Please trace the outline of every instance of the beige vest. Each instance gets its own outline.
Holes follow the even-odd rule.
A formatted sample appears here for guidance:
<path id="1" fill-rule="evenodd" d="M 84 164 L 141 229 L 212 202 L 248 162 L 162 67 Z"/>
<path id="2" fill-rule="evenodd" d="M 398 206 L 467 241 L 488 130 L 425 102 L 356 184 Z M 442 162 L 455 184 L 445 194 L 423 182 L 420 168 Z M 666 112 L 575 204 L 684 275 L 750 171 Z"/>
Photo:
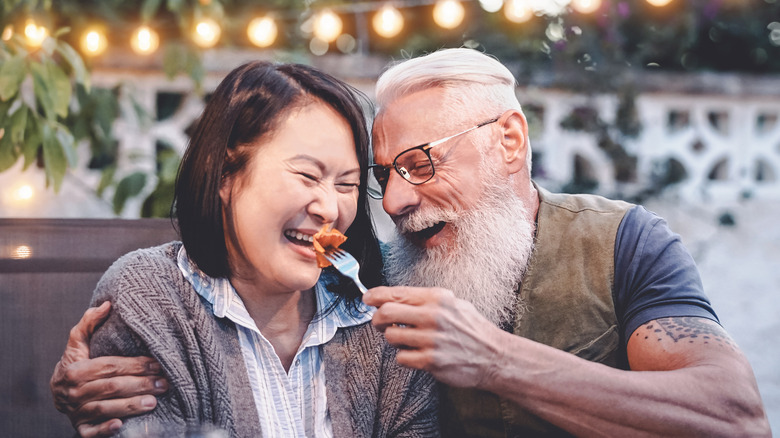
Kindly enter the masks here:
<path id="1" fill-rule="evenodd" d="M 526 309 L 514 327 L 514 334 L 566 351 L 585 359 L 615 367 L 625 366 L 613 301 L 612 290 L 614 275 L 614 248 L 617 230 L 625 214 L 633 205 L 589 195 L 553 194 L 537 187 L 540 200 L 535 241 L 535 249 L 519 290 L 523 305 Z M 442 437 L 491 437 L 568 436 L 568 434 L 511 403 L 492 394 L 480 391 L 442 387 Z"/>

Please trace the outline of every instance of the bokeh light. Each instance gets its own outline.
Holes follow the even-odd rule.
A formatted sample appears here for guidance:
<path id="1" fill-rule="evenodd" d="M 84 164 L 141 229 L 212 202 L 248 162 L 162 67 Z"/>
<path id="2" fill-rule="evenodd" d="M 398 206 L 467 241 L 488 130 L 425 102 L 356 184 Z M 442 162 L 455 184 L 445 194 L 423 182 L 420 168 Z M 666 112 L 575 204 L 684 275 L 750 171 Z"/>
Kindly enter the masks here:
<path id="1" fill-rule="evenodd" d="M 17 260 L 21 260 L 30 258 L 33 254 L 32 248 L 27 245 L 20 245 L 15 247 L 12 252 L 10 257 Z"/>
<path id="2" fill-rule="evenodd" d="M 268 47 L 274 43 L 278 35 L 278 30 L 276 22 L 272 18 L 265 16 L 267 17 L 259 17 L 252 20 L 247 27 L 247 32 L 249 40 L 255 45 L 262 48 Z"/>
<path id="3" fill-rule="evenodd" d="M 45 27 L 37 25 L 33 19 L 28 19 L 25 25 L 24 33 L 26 38 L 27 44 L 31 47 L 40 47 L 48 36 L 50 32 Z"/>
<path id="4" fill-rule="evenodd" d="M 340 17 L 329 9 L 325 9 L 317 14 L 314 18 L 313 25 L 313 32 L 315 37 L 327 43 L 330 43 L 336 40 L 341 33 L 343 28 L 343 24 Z"/>
<path id="5" fill-rule="evenodd" d="M 439 26 L 446 29 L 453 29 L 459 26 L 463 21 L 465 17 L 465 9 L 461 3 L 456 0 L 440 0 L 435 3 L 433 11 L 433 18 L 435 23 Z"/>
<path id="6" fill-rule="evenodd" d="M 155 52 L 159 46 L 159 34 L 147 26 L 140 26 L 133 34 L 130 41 L 132 50 L 141 55 L 147 55 Z"/>
<path id="7" fill-rule="evenodd" d="M 391 38 L 399 34 L 403 28 L 404 24 L 403 16 L 401 14 L 397 9 L 387 3 L 375 13 L 372 21 L 373 27 L 377 34 L 386 38 Z"/>
<path id="8" fill-rule="evenodd" d="M 210 18 L 203 18 L 195 26 L 192 38 L 197 45 L 203 48 L 210 48 L 216 45 L 221 35 L 221 27 L 217 22 Z"/>
<path id="9" fill-rule="evenodd" d="M 89 56 L 97 56 L 105 52 L 108 46 L 108 41 L 104 31 L 98 28 L 88 28 L 82 35 L 81 42 L 81 47 L 84 53 Z"/>
<path id="10" fill-rule="evenodd" d="M 593 13 L 600 8 L 602 4 L 602 0 L 572 0 L 571 5 L 574 10 L 580 13 L 585 14 Z"/>
<path id="11" fill-rule="evenodd" d="M 650 5 L 658 7 L 662 7 L 667 5 L 667 4 L 671 3 L 672 0 L 646 0 Z"/>
<path id="12" fill-rule="evenodd" d="M 515 23 L 522 23 L 528 21 L 533 17 L 534 13 L 529 2 L 526 0 L 507 0 L 504 4 L 504 14 L 507 19 L 508 20 Z"/>
<path id="13" fill-rule="evenodd" d="M 503 5 L 503 0 L 479 0 L 481 8 L 487 12 L 494 13 L 499 11 Z"/>

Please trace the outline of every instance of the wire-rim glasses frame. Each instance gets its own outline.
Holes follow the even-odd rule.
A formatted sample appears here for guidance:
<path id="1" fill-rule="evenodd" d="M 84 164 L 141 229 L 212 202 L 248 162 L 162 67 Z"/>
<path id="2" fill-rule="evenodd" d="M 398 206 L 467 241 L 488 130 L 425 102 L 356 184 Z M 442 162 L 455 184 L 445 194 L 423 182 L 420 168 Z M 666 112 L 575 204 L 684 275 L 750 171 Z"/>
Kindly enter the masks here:
<path id="1" fill-rule="evenodd" d="M 435 168 L 429 151 L 434 147 L 484 126 L 497 122 L 501 116 L 499 115 L 455 134 L 443 138 L 406 149 L 397 155 L 393 161 L 392 168 L 406 181 L 414 185 L 424 184 L 432 179 L 435 174 Z M 385 166 L 377 164 L 371 164 L 369 170 L 367 193 L 372 199 L 382 199 L 389 179 L 391 166 Z M 427 159 L 423 160 L 417 151 L 422 151 Z M 398 163 L 405 156 L 410 160 Z"/>

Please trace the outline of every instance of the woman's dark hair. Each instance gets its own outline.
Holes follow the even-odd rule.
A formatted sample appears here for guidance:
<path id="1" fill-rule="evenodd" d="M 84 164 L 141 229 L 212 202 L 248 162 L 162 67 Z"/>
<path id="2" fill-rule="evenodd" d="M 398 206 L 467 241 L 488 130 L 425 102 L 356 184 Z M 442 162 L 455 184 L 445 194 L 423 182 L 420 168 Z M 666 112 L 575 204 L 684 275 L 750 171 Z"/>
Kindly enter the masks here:
<path id="1" fill-rule="evenodd" d="M 371 108 L 369 99 L 356 89 L 331 76 L 312 67 L 296 64 L 280 64 L 258 61 L 245 64 L 230 72 L 213 93 L 196 125 L 180 166 L 175 189 L 174 212 L 178 225 L 179 234 L 189 256 L 203 272 L 212 277 L 228 277 L 230 273 L 223 228 L 220 186 L 223 178 L 229 178 L 241 172 L 254 154 L 255 149 L 247 145 L 258 144 L 255 140 L 273 133 L 291 110 L 320 101 L 330 106 L 342 116 L 351 127 L 361 172 L 357 214 L 353 223 L 345 234 L 348 238 L 343 247 L 357 258 L 361 266 L 360 277 L 369 288 L 384 283 L 380 250 L 373 227 L 366 195 L 367 165 L 369 161 L 369 136 L 365 111 Z M 330 289 L 354 304 L 360 295 L 356 287 L 341 277 L 333 276 L 339 280 Z"/>

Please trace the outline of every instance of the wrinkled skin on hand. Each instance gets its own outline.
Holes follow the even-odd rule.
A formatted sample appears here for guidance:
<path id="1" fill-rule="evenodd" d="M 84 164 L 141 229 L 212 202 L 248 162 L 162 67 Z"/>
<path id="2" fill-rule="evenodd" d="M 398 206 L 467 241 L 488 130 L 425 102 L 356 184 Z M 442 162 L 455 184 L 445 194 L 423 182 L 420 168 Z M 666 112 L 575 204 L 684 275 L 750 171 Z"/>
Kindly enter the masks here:
<path id="1" fill-rule="evenodd" d="M 162 375 L 161 367 L 154 359 L 146 357 L 103 357 L 90 359 L 89 348 L 90 339 L 96 328 L 108 317 L 110 310 L 110 303 L 104 302 L 101 306 L 88 309 L 78 323 L 71 329 L 66 348 L 60 360 L 56 365 L 50 383 L 56 409 L 67 415 L 81 436 L 87 438 L 113 436 L 123 424 L 121 418 L 145 413 L 155 408 L 157 402 L 155 396 L 167 392 L 168 384 Z"/>
<path id="2" fill-rule="evenodd" d="M 389 343 L 402 349 L 397 354 L 397 361 L 404 366 L 431 372 L 437 380 L 452 386 L 479 388 L 494 371 L 501 348 L 499 340 L 503 332 L 479 313 L 469 302 L 456 298 L 451 291 L 439 288 L 379 287 L 370 290 L 364 297 L 364 303 L 378 308 L 373 318 L 373 324 L 384 333 Z"/>

